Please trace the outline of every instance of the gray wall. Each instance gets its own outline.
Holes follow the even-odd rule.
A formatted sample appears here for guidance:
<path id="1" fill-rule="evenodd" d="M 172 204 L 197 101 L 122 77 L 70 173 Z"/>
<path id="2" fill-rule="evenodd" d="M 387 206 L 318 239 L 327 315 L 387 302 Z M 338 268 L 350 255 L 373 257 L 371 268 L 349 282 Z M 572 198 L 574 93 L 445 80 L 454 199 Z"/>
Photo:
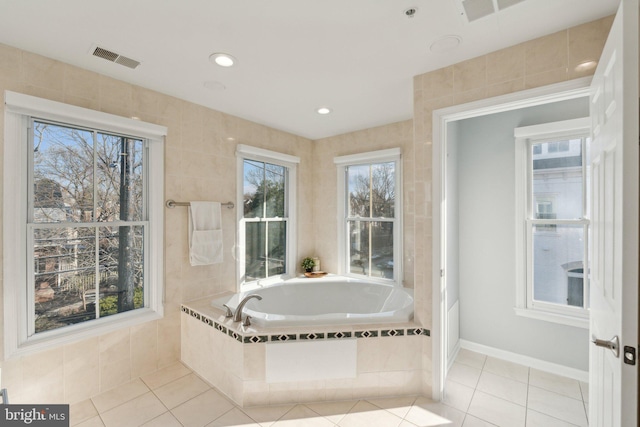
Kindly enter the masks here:
<path id="1" fill-rule="evenodd" d="M 524 126 L 588 116 L 588 100 L 582 99 L 529 108 L 458 121 L 458 149 L 457 179 L 459 215 L 458 228 L 459 236 L 459 269 L 460 337 L 464 340 L 582 370 L 588 371 L 588 330 L 517 316 L 514 311 L 515 299 L 515 163 L 514 128 Z"/>
<path id="2" fill-rule="evenodd" d="M 446 196 L 447 222 L 446 237 L 447 241 L 445 270 L 447 277 L 447 311 L 451 308 L 459 298 L 459 241 L 458 230 L 459 224 L 458 179 L 458 137 L 459 122 L 448 123 L 447 134 L 446 184 Z"/>

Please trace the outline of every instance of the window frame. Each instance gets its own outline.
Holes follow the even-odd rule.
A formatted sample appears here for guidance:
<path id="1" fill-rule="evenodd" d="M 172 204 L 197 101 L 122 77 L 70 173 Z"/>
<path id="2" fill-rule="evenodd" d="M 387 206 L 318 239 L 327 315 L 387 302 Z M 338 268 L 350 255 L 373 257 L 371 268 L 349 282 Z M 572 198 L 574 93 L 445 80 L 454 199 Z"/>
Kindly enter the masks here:
<path id="1" fill-rule="evenodd" d="M 404 277 L 403 264 L 403 208 L 402 197 L 403 193 L 402 178 L 402 157 L 400 147 L 336 157 L 333 161 L 337 168 L 337 187 L 338 249 L 338 273 L 344 276 L 356 279 L 366 280 L 398 286 L 402 286 Z M 349 267 L 350 245 L 348 229 L 348 194 L 346 174 L 348 166 L 366 165 L 395 162 L 394 184 L 395 188 L 394 218 L 386 222 L 393 222 L 393 253 L 394 271 L 392 279 L 379 278 L 349 273 Z"/>
<path id="2" fill-rule="evenodd" d="M 582 219 L 535 219 L 536 208 L 532 193 L 533 172 L 532 167 L 532 145 L 560 138 L 585 138 L 590 136 L 590 118 L 582 118 L 522 127 L 514 129 L 515 145 L 515 172 L 516 198 L 515 215 L 516 279 L 516 300 L 514 309 L 517 315 L 582 328 L 589 328 L 589 309 L 534 300 L 533 295 L 533 226 L 538 225 L 569 225 L 582 226 L 585 231 L 584 236 L 585 243 L 583 267 L 588 271 L 589 265 L 589 220 L 587 216 L 589 199 L 587 192 L 588 159 L 584 147 L 581 151 L 583 168 Z M 588 302 L 588 274 L 583 277 L 584 300 Z M 555 230 L 539 231 L 554 234 Z"/>
<path id="3" fill-rule="evenodd" d="M 167 133 L 166 127 L 13 92 L 5 91 L 5 109 L 3 201 L 4 265 L 3 269 L 4 321 L 4 358 L 18 357 L 149 321 L 163 318 L 164 266 L 164 204 L 164 139 Z M 33 251 L 27 242 L 29 182 L 31 167 L 29 163 L 29 126 L 31 118 L 128 136 L 143 140 L 148 148 L 146 180 L 148 223 L 144 237 L 149 239 L 144 268 L 146 278 L 145 307 L 36 334 L 29 336 L 29 320 L 32 303 L 26 299 L 34 293 L 27 288 L 29 271 L 33 269 Z M 7 242 L 12 242 L 12 249 L 8 251 Z"/>
<path id="4" fill-rule="evenodd" d="M 238 143 L 236 148 L 237 166 L 237 222 L 238 226 L 237 235 L 237 275 L 238 291 L 247 291 L 286 280 L 294 276 L 296 272 L 297 210 L 297 167 L 300 162 L 299 157 Z M 262 162 L 285 167 L 285 210 L 287 214 L 286 221 L 286 268 L 284 274 L 269 277 L 248 282 L 244 280 L 246 263 L 245 253 L 246 223 L 255 221 L 246 221 L 244 217 L 244 194 L 243 190 L 244 174 L 244 160 Z"/>

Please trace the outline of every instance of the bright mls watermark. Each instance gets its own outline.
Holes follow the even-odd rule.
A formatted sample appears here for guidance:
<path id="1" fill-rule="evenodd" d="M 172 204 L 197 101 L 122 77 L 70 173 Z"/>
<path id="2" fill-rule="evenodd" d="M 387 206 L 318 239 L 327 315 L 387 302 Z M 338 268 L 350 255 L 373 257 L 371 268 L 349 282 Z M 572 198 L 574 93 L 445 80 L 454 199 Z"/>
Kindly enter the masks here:
<path id="1" fill-rule="evenodd" d="M 25 426 L 48 427 L 69 427 L 70 423 L 69 418 L 69 405 L 60 404 L 56 405 L 25 405 L 14 404 L 10 405 L 0 405 L 0 426 Z"/>

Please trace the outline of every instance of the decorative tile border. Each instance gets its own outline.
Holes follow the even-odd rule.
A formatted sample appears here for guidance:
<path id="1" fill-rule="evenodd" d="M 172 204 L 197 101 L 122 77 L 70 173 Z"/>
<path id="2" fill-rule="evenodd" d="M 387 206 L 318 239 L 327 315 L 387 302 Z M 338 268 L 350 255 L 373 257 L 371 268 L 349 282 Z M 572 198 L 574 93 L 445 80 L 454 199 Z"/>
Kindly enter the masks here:
<path id="1" fill-rule="evenodd" d="M 180 311 L 200 321 L 222 333 L 244 344 L 251 344 L 271 342 L 287 342 L 292 341 L 342 339 L 349 338 L 364 339 L 380 337 L 414 336 L 419 335 L 430 336 L 430 330 L 418 327 L 391 329 L 381 329 L 383 330 L 370 329 L 358 331 L 343 331 L 300 333 L 265 335 L 256 335 L 254 334 L 244 335 L 239 331 L 235 331 L 196 311 L 182 304 Z"/>

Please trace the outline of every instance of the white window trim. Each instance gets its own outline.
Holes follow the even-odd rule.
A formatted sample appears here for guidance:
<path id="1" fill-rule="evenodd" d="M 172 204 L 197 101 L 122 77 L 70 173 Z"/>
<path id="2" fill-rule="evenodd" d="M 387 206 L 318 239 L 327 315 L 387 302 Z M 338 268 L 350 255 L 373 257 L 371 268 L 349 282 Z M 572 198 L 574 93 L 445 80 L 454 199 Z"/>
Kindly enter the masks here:
<path id="1" fill-rule="evenodd" d="M 237 214 L 238 234 L 236 250 L 238 291 L 247 291 L 294 277 L 296 271 L 297 237 L 297 167 L 300 162 L 299 157 L 242 144 L 238 144 L 236 148 L 237 166 Z M 244 203 L 243 184 L 244 180 L 243 169 L 244 159 L 260 161 L 286 167 L 287 171 L 287 188 L 286 200 L 288 217 L 286 230 L 287 240 L 286 270 L 285 274 L 250 282 L 244 282 L 243 278 L 245 266 L 245 244 L 244 211 Z"/>
<path id="2" fill-rule="evenodd" d="M 527 164 L 530 141 L 574 135 L 578 133 L 590 134 L 591 122 L 589 117 L 517 128 L 514 130 L 515 142 L 515 169 L 516 203 L 515 210 L 516 226 L 515 230 L 516 258 L 516 301 L 514 310 L 517 315 L 530 318 L 582 328 L 589 328 L 589 317 L 585 310 L 569 306 L 565 307 L 552 304 L 537 303 L 535 308 L 532 303 L 532 275 L 531 271 L 532 257 L 531 252 L 528 247 L 531 232 L 524 219 L 532 213 L 527 210 L 533 208 L 526 202 L 528 195 L 528 188 L 530 179 Z M 583 203 L 586 203 L 586 194 L 583 194 Z M 588 225 L 588 219 L 584 218 L 583 221 Z M 587 293 L 584 298 L 589 298 Z"/>
<path id="3" fill-rule="evenodd" d="M 163 314 L 164 270 L 163 259 L 164 255 L 164 141 L 167 131 L 165 127 L 31 96 L 7 91 L 5 95 L 3 230 L 4 235 L 3 266 L 4 324 L 4 355 L 6 359 L 25 355 L 161 318 Z M 26 241 L 27 195 L 28 180 L 27 175 L 27 125 L 29 116 L 70 124 L 141 137 L 149 141 L 148 165 L 152 165 L 148 174 L 149 252 L 144 260 L 149 262 L 144 269 L 148 277 L 148 307 L 121 314 L 45 332 L 40 336 L 27 337 L 27 274 L 26 263 L 30 256 Z"/>
<path id="4" fill-rule="evenodd" d="M 365 278 L 375 282 L 388 283 L 392 282 L 397 286 L 402 286 L 404 277 L 403 272 L 403 209 L 402 196 L 403 192 L 402 177 L 402 159 L 400 147 L 369 152 L 335 157 L 333 162 L 337 167 L 338 198 L 337 203 L 338 233 L 338 274 L 359 279 L 364 279 L 362 275 L 348 273 L 348 260 L 349 254 L 347 250 L 349 245 L 346 216 L 346 201 L 347 193 L 345 171 L 347 166 L 376 163 L 395 162 L 396 166 L 395 174 L 396 194 L 394 218 L 394 277 L 392 281 L 388 279 L 377 279 L 373 277 Z"/>

